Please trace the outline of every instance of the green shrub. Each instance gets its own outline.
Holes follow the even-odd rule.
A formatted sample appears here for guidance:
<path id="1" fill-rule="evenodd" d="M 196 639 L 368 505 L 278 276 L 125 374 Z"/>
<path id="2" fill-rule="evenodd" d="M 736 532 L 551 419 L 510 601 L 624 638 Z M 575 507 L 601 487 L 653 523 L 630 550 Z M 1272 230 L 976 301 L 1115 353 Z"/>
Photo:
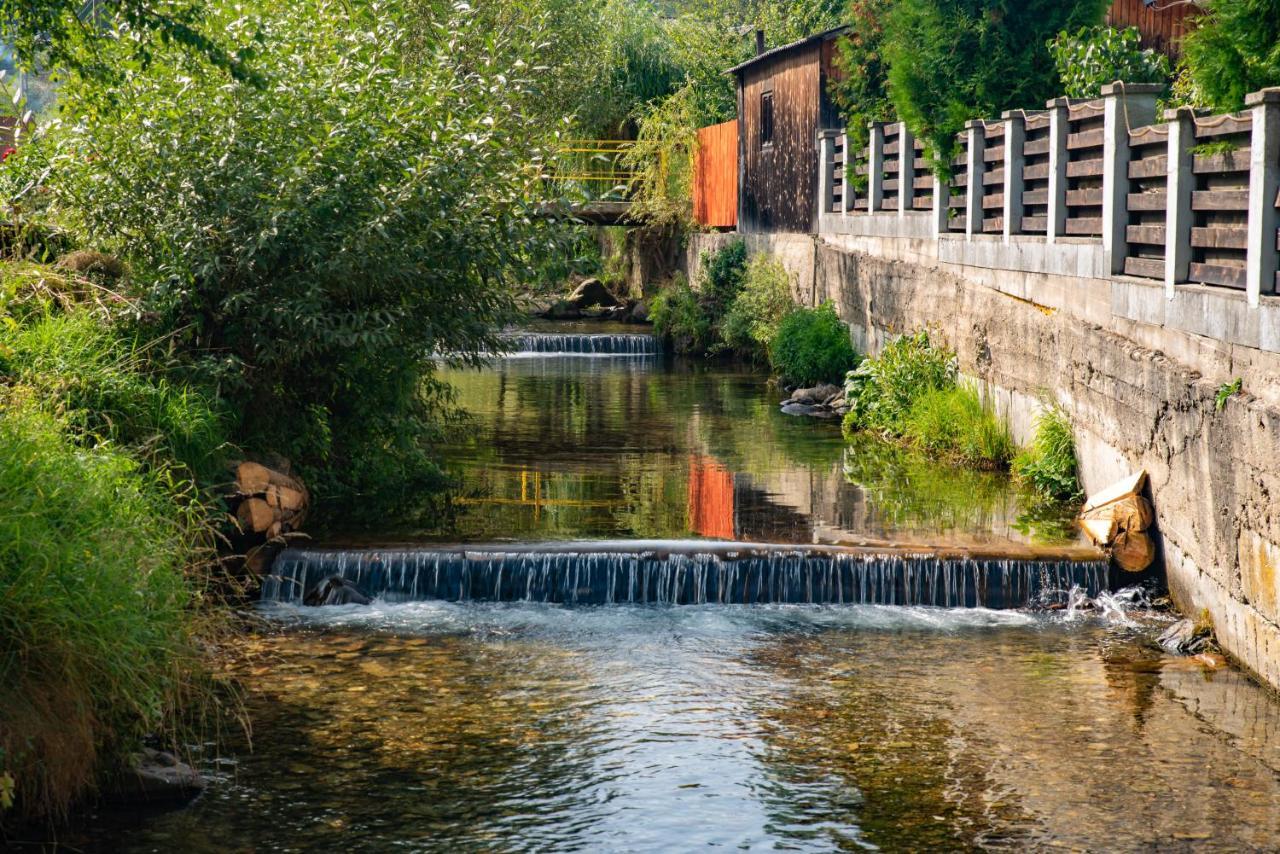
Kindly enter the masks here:
<path id="1" fill-rule="evenodd" d="M 1048 48 L 1048 41 L 1060 32 L 1101 23 L 1107 0 L 1024 0 L 1015 4 L 1004 0 L 897 0 L 890 12 L 886 28 L 884 53 L 888 66 L 889 91 L 897 113 L 919 139 L 925 140 L 927 154 L 936 173 L 949 177 L 956 148 L 955 138 L 969 119 L 997 116 L 1006 109 L 1043 109 L 1046 100 L 1061 94 L 1059 81 Z"/>
<path id="2" fill-rule="evenodd" d="M 700 261 L 700 296 L 713 323 L 718 323 L 742 289 L 747 269 L 747 249 L 744 241 L 737 239 L 714 251 L 703 252 Z"/>
<path id="3" fill-rule="evenodd" d="M 847 328 L 837 315 L 834 306 L 828 301 L 815 309 L 798 309 L 787 314 L 780 323 L 770 351 L 770 361 L 775 372 L 785 381 L 800 386 L 809 386 L 822 382 L 837 382 L 855 361 L 856 357 Z"/>
<path id="4" fill-rule="evenodd" d="M 1180 66 L 1187 78 L 1181 87 L 1194 104 L 1220 112 L 1234 111 L 1243 107 L 1246 94 L 1280 84 L 1280 0 L 1207 0 L 1205 14 L 1199 17 L 1196 25 L 1181 41 L 1183 56 Z"/>
<path id="5" fill-rule="evenodd" d="M 830 76 L 828 90 L 843 119 L 848 136 L 847 147 L 846 180 L 849 186 L 858 191 L 865 191 L 869 176 L 859 173 L 858 167 L 865 164 L 865 156 L 870 138 L 869 122 L 892 120 L 895 112 L 889 98 L 887 80 L 888 69 L 884 53 L 885 25 L 894 0 L 848 0 L 845 18 L 851 25 L 850 31 L 838 41 L 835 63 L 841 73 Z"/>
<path id="6" fill-rule="evenodd" d="M 1104 85 L 1117 81 L 1129 83 L 1168 83 L 1171 75 L 1170 62 L 1164 54 L 1152 49 L 1142 49 L 1139 29 L 1132 27 L 1120 30 L 1107 26 L 1083 27 L 1073 33 L 1061 32 L 1049 45 L 1066 96 L 1078 98 L 1097 98 Z"/>
<path id="7" fill-rule="evenodd" d="M 761 254 L 753 258 L 747 266 L 741 291 L 731 304 L 721 323 L 720 334 L 723 346 L 753 360 L 766 361 L 783 318 L 796 308 L 791 296 L 791 283 L 785 267 L 774 258 Z"/>
<path id="8" fill-rule="evenodd" d="M 713 342 L 713 324 L 696 292 L 690 286 L 683 276 L 678 276 L 654 298 L 650 306 L 650 316 L 655 332 L 668 342 L 673 352 L 685 355 L 699 355 L 705 353 Z"/>
<path id="9" fill-rule="evenodd" d="M 878 356 L 866 358 L 846 379 L 846 398 L 851 408 L 844 421 L 846 431 L 870 429 L 897 436 L 904 432 L 907 418 L 914 402 L 922 394 L 935 390 L 946 390 L 955 386 L 958 369 L 955 355 L 947 349 L 933 346 L 926 330 L 912 335 L 900 336 L 889 342 Z"/>
<path id="10" fill-rule="evenodd" d="M 1078 467 L 1071 425 L 1063 412 L 1055 407 L 1044 410 L 1037 418 L 1035 435 L 1031 444 L 1020 452 L 1014 460 L 1013 469 L 1017 477 L 1048 499 L 1065 501 L 1079 498 L 1082 492 L 1078 479 Z"/>
<path id="11" fill-rule="evenodd" d="M 92 787 L 101 764 L 136 747 L 144 734 L 168 732 L 179 710 L 194 712 L 185 700 L 205 682 L 197 636 L 199 619 L 184 570 L 194 560 L 199 510 L 175 496 L 179 487 L 166 470 L 143 466 L 111 445 L 83 448 L 54 417 L 10 389 L 0 421 L 0 654 L 0 777 L 8 774 L 15 783 L 18 810 L 29 817 L 61 814 L 74 798 Z"/>
<path id="12" fill-rule="evenodd" d="M 908 441 L 933 457 L 981 469 L 995 469 L 1007 465 L 1013 454 L 1014 446 L 1007 427 L 997 418 L 989 405 L 971 387 L 954 386 L 944 389 L 929 389 L 914 400 L 905 420 L 903 434 Z"/>

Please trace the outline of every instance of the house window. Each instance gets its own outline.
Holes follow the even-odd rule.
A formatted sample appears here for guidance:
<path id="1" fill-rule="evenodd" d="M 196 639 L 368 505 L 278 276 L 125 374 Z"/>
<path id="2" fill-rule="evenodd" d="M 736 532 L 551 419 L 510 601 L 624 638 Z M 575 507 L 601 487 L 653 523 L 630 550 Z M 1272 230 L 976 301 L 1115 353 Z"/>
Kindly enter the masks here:
<path id="1" fill-rule="evenodd" d="M 760 141 L 762 147 L 772 146 L 774 127 L 774 93 L 770 91 L 764 91 L 761 96 L 760 125 Z"/>

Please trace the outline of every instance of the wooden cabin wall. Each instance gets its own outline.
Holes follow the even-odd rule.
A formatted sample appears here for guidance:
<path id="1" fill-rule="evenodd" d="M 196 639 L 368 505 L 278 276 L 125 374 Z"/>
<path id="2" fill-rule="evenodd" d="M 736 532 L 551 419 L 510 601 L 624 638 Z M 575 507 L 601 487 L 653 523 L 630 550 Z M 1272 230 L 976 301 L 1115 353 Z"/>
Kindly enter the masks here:
<path id="1" fill-rule="evenodd" d="M 1170 0 L 1163 0 L 1155 7 L 1148 7 L 1140 0 L 1114 0 L 1107 14 L 1107 23 L 1118 28 L 1137 27 L 1141 33 L 1143 45 L 1176 57 L 1180 54 L 1179 43 L 1183 35 L 1190 30 L 1202 10 L 1189 3 L 1175 3 Z"/>
<path id="2" fill-rule="evenodd" d="M 787 232 L 812 233 L 816 227 L 818 169 L 817 138 L 822 100 L 820 67 L 821 43 L 784 54 L 743 70 L 740 109 L 741 176 L 739 230 L 746 232 Z M 771 83 L 774 95 L 774 131 L 772 146 L 761 147 L 761 95 Z"/>

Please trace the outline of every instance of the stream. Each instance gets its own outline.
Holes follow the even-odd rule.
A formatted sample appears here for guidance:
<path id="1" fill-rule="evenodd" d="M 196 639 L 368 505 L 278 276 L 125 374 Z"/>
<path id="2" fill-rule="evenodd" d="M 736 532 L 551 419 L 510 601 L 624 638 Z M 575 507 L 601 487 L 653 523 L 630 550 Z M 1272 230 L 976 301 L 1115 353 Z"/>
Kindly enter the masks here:
<path id="1" fill-rule="evenodd" d="M 1131 582 L 1094 558 L 1063 511 L 1040 507 L 1002 474 L 958 471 L 869 438 L 846 443 L 837 424 L 784 416 L 760 372 L 666 359 L 635 328 L 580 325 L 516 333 L 517 352 L 480 369 L 441 369 L 474 420 L 445 455 L 464 483 L 448 526 L 336 532 L 280 558 L 256 611 L 261 620 L 236 668 L 254 724 L 253 740 L 190 746 L 212 785 L 187 809 L 142 815 L 98 812 L 65 841 L 87 851 L 584 851 L 941 849 L 1224 850 L 1271 848 L 1280 836 L 1280 704 L 1242 673 L 1217 661 L 1166 656 L 1152 642 L 1173 617 L 1114 591 Z M 303 607 L 301 592 L 337 573 L 374 597 L 373 605 Z"/>

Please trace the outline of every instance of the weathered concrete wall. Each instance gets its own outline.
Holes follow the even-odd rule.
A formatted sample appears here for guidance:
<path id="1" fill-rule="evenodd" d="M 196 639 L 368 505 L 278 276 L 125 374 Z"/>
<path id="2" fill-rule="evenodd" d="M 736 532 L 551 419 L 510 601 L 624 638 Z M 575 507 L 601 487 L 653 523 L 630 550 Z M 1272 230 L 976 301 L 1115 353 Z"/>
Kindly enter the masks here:
<path id="1" fill-rule="evenodd" d="M 1130 279 L 1097 278 L 1088 246 L 1080 248 L 1080 275 L 1002 271 L 996 267 L 947 261 L 946 241 L 854 235 L 818 239 L 799 235 L 753 235 L 747 240 L 752 252 L 770 252 L 781 258 L 795 278 L 797 298 L 808 304 L 832 299 L 861 348 L 874 353 L 887 337 L 927 326 L 957 351 L 964 372 L 984 381 L 995 393 L 1017 436 L 1026 439 L 1042 401 L 1055 401 L 1070 415 L 1076 434 L 1085 489 L 1094 492 L 1138 468 L 1148 470 L 1170 590 L 1182 611 L 1194 616 L 1207 609 L 1225 649 L 1272 685 L 1280 688 L 1280 367 L 1280 354 L 1151 322 L 1151 301 L 1165 302 L 1162 288 Z M 701 251 L 733 237 L 717 235 L 690 238 L 684 262 L 688 268 Z M 1241 376 L 1244 392 L 1230 398 L 1220 412 L 1214 403 L 1218 387 Z"/>

